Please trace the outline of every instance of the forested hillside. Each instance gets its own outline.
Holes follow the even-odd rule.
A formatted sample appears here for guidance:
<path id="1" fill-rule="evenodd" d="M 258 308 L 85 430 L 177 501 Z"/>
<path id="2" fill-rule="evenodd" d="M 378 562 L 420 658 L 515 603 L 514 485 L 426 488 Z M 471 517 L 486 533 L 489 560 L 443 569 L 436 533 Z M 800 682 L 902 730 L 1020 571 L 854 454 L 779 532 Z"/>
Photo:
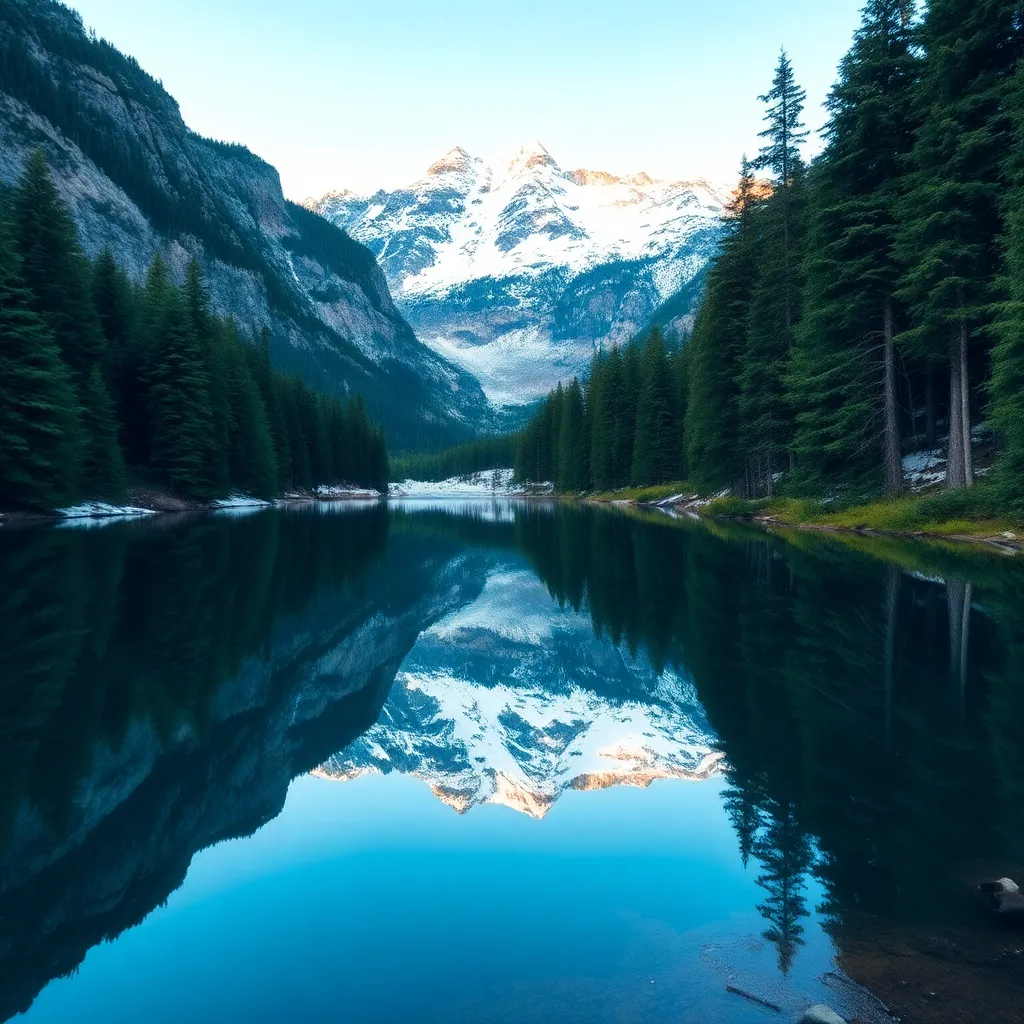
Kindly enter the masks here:
<path id="1" fill-rule="evenodd" d="M 290 489 L 347 482 L 383 488 L 388 476 L 383 433 L 370 425 L 359 397 L 347 402 L 312 391 L 298 376 L 285 376 L 271 369 L 268 335 L 245 341 L 233 320 L 213 314 L 197 260 L 189 263 L 183 288 L 175 286 L 164 260 L 157 255 L 142 286 L 135 286 L 107 249 L 92 263 L 84 256 L 68 211 L 59 196 L 41 151 L 30 156 L 18 188 L 0 197 L 0 509 L 45 510 L 83 499 L 120 500 L 129 481 L 165 489 L 187 499 L 214 499 L 238 490 L 267 499 Z"/>
<path id="2" fill-rule="evenodd" d="M 944 446 L 948 487 L 967 488 L 978 479 L 973 457 L 982 423 L 994 430 L 999 459 L 992 476 L 1006 502 L 1024 505 L 1024 169 L 1021 164 L 1024 28 L 1019 4 L 998 0 L 931 0 L 920 19 L 911 0 L 870 0 L 827 104 L 826 148 L 809 167 L 803 157 L 805 95 L 784 52 L 767 95 L 764 147 L 753 161 L 746 160 L 728 216 L 729 234 L 710 276 L 691 342 L 673 363 L 656 335 L 641 350 L 600 354 L 585 385 L 576 382 L 554 394 L 524 433 L 517 469 L 521 479 L 552 479 L 570 490 L 687 479 L 708 492 L 728 488 L 752 498 L 779 491 L 857 499 L 899 493 L 906 487 L 901 459 L 907 452 Z"/>
<path id="3" fill-rule="evenodd" d="M 406 447 L 461 443 L 489 421 L 490 409 L 477 381 L 421 344 L 393 304 L 384 275 L 370 252 L 332 224 L 285 199 L 277 170 L 244 147 L 208 140 L 189 130 L 173 97 L 133 59 L 85 29 L 80 15 L 55 0 L 4 0 L 0 5 L 0 185 L 15 186 L 27 155 L 38 148 L 47 155 L 58 191 L 68 206 L 85 253 L 93 259 L 107 248 L 134 282 L 141 283 L 154 256 L 160 254 L 179 281 L 191 258 L 201 262 L 213 311 L 267 327 L 274 366 L 286 373 L 300 373 L 309 387 L 344 399 L 362 393 L 371 416 L 383 425 L 393 443 Z"/>

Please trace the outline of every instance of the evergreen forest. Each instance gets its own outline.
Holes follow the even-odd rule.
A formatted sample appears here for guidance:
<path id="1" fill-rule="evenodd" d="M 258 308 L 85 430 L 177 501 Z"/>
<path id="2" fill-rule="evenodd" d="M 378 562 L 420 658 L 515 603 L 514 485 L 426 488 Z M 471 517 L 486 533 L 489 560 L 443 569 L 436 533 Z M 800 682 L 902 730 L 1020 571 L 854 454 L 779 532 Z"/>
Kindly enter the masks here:
<path id="1" fill-rule="evenodd" d="M 389 470 L 383 434 L 371 424 L 359 396 L 346 401 L 314 392 L 297 376 L 285 376 L 272 369 L 266 329 L 249 338 L 233 319 L 213 313 L 198 261 L 190 262 L 179 287 L 167 263 L 158 254 L 141 284 L 132 282 L 107 250 L 91 262 L 82 252 L 70 214 L 58 193 L 42 152 L 30 155 L 18 187 L 0 197 L 0 509 L 39 511 L 88 500 L 121 501 L 131 489 L 160 490 L 188 500 L 207 501 L 239 492 L 266 499 L 291 491 L 343 484 L 385 488 Z"/>
<path id="2" fill-rule="evenodd" d="M 764 101 L 766 110 L 761 153 L 744 163 L 728 214 L 728 234 L 708 281 L 692 334 L 678 355 L 669 355 L 657 331 L 641 343 L 596 355 L 588 379 L 554 391 L 522 434 L 515 464 L 520 480 L 553 481 L 562 492 L 687 480 L 707 494 L 726 489 L 753 499 L 779 493 L 856 500 L 900 494 L 906 487 L 902 458 L 909 452 L 943 450 L 948 488 L 968 489 L 993 470 L 984 490 L 1008 509 L 1024 510 L 1024 165 L 1021 160 L 1024 125 L 1024 25 L 1019 4 L 1005 0 L 931 0 L 921 17 L 913 0 L 870 0 L 828 100 L 823 153 L 811 163 L 805 160 L 804 92 L 784 51 Z M 974 466 L 980 451 L 995 465 Z"/>

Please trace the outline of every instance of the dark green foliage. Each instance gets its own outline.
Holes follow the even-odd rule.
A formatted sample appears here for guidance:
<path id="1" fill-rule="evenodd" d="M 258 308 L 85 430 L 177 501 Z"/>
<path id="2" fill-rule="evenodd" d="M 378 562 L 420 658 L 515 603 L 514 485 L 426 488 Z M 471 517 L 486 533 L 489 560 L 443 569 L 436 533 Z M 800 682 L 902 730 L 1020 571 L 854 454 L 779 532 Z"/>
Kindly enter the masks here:
<path id="1" fill-rule="evenodd" d="M 34 297 L 35 307 L 48 323 L 65 359 L 80 384 L 86 380 L 93 365 L 103 361 L 103 337 L 90 290 L 90 270 L 79 246 L 76 232 L 68 211 L 58 195 L 42 152 L 38 149 L 29 156 L 24 174 L 14 197 L 15 220 L 24 279 Z"/>
<path id="2" fill-rule="evenodd" d="M 84 446 L 81 479 L 90 496 L 116 502 L 122 498 L 125 486 L 125 467 L 118 436 L 118 425 L 112 400 L 99 366 L 94 364 L 82 390 L 83 418 L 88 425 Z"/>
<path id="3" fill-rule="evenodd" d="M 920 42 L 926 52 L 917 99 L 922 123 L 917 133 L 907 193 L 901 207 L 902 228 L 898 247 L 904 270 L 903 292 L 910 304 L 913 326 L 904 336 L 903 342 L 938 360 L 946 357 L 949 328 L 965 323 L 972 334 L 989 322 L 993 280 L 999 269 L 999 248 L 996 241 L 1002 230 L 1003 165 L 1013 140 L 1013 126 L 1005 99 L 1022 50 L 1019 4 L 1005 0 L 931 0 L 919 31 Z"/>
<path id="4" fill-rule="evenodd" d="M 682 420 L 686 402 L 685 352 L 668 356 L 660 330 L 655 327 L 644 342 L 594 356 L 585 390 L 575 378 L 566 389 L 559 385 L 516 439 L 515 478 L 522 482 L 554 483 L 557 490 L 570 493 L 593 489 L 602 491 L 630 486 L 664 483 L 679 476 L 683 462 Z"/>
<path id="5" fill-rule="evenodd" d="M 439 481 L 493 469 L 505 469 L 514 467 L 519 436 L 511 434 L 484 438 L 455 448 L 440 452 L 396 456 L 392 461 L 392 479 L 399 481 L 406 480 Z"/>
<path id="6" fill-rule="evenodd" d="M 679 477 L 680 447 L 677 424 L 678 395 L 660 329 L 655 328 L 645 343 L 642 357 L 641 384 L 638 398 L 632 467 L 632 484 L 639 486 L 668 482 Z"/>
<path id="7" fill-rule="evenodd" d="M 892 355 L 899 268 L 895 255 L 898 208 L 905 190 L 904 167 L 913 142 L 912 100 L 919 69 L 910 26 L 910 0 L 870 0 L 852 49 L 840 67 L 840 78 L 829 98 L 828 147 L 813 176 L 812 226 L 807 247 L 804 319 L 799 329 L 789 378 L 797 419 L 796 454 L 802 478 L 819 489 L 827 483 L 846 482 L 874 492 L 882 486 L 887 455 L 892 473 L 884 488 L 890 494 L 903 489 L 898 438 L 888 453 L 883 442 L 886 430 L 886 354 Z M 896 395 L 887 396 L 894 418 Z"/>
<path id="8" fill-rule="evenodd" d="M 1003 0 L 931 0 L 919 22 L 911 0 L 870 0 L 829 100 L 826 150 L 809 170 L 800 161 L 802 95 L 784 53 L 769 95 L 765 147 L 755 165 L 772 173 L 771 182 L 755 182 L 746 163 L 730 219 L 734 225 L 711 272 L 687 357 L 688 386 L 684 430 L 687 476 L 705 491 L 730 487 L 748 498 L 772 493 L 781 475 L 790 491 L 857 500 L 904 490 L 903 449 L 934 448 L 944 425 L 948 436 L 947 484 L 956 488 L 974 482 L 972 423 L 987 389 L 1002 451 L 999 472 L 1007 499 L 1018 501 L 1024 476 L 1021 394 L 1024 372 L 1019 211 L 1022 204 L 1020 59 L 1024 52 L 1024 20 L 1019 4 Z M 591 463 L 603 472 L 603 456 Z M 981 387 L 991 370 L 991 388 Z"/>
<path id="9" fill-rule="evenodd" d="M 0 209 L 0 501 L 4 506 L 27 509 L 41 509 L 58 505 L 74 497 L 81 467 L 81 434 L 78 402 L 68 369 L 46 322 L 32 309 L 33 301 L 20 275 L 20 262 L 6 218 Z"/>
<path id="10" fill-rule="evenodd" d="M 228 432 L 227 461 L 230 481 L 242 491 L 261 498 L 270 498 L 278 494 L 279 478 L 278 467 L 265 406 L 258 387 L 252 376 L 243 345 L 229 330 L 224 349 L 224 378 L 228 412 Z M 318 477 L 326 482 L 329 477 Z"/>
<path id="11" fill-rule="evenodd" d="M 745 458 L 740 438 L 740 372 L 745 351 L 753 282 L 756 278 L 755 211 L 755 182 L 748 162 L 744 160 L 738 189 L 728 213 L 732 229 L 711 272 L 689 348 L 689 375 L 685 425 L 685 447 L 689 474 L 695 484 L 710 491 L 730 486 L 742 477 Z"/>
<path id="12" fill-rule="evenodd" d="M 898 252 L 903 268 L 902 295 L 910 308 L 911 324 L 902 341 L 913 353 L 935 365 L 947 361 L 950 374 L 949 425 L 949 465 L 946 479 L 950 486 L 970 486 L 974 479 L 971 452 L 972 394 L 972 350 L 988 348 L 995 283 L 1001 269 L 1002 202 L 1006 185 L 1005 161 L 1014 144 L 1014 127 L 1008 98 L 1024 42 L 1019 5 L 1005 0 L 932 0 L 920 30 L 920 41 L 926 52 L 918 95 L 918 115 L 922 121 L 916 137 L 906 197 L 902 205 Z"/>
<path id="13" fill-rule="evenodd" d="M 210 471 L 212 451 L 212 418 L 210 412 L 210 379 L 205 358 L 188 317 L 183 297 L 176 289 L 168 289 L 152 321 L 156 331 L 151 341 L 152 372 L 148 397 L 151 426 L 151 463 L 177 493 L 196 498 L 211 498 L 216 494 Z"/>
<path id="14" fill-rule="evenodd" d="M 589 484 L 587 429 L 582 389 L 577 378 L 573 380 L 564 393 L 557 442 L 557 456 L 555 478 L 557 489 L 564 492 L 577 492 L 586 490 Z"/>
<path id="15" fill-rule="evenodd" d="M 1005 287 L 1007 295 L 1001 306 L 997 329 L 997 340 L 993 353 L 993 367 L 990 389 L 991 398 L 990 419 L 1002 442 L 998 477 L 1004 500 L 1017 510 L 1024 510 L 1024 166 L 1014 169 L 1020 177 L 1008 201 L 1008 237 Z M 1014 92 L 1017 122 L 1024 128 L 1024 73 L 1018 72 L 1018 87 Z"/>
<path id="16" fill-rule="evenodd" d="M 187 498 L 204 500 L 225 496 L 235 489 L 269 498 L 290 487 L 348 484 L 384 489 L 387 483 L 387 455 L 382 433 L 371 425 L 359 396 L 347 402 L 314 393 L 297 378 L 287 378 L 271 370 L 267 332 L 252 346 L 242 339 L 234 323 L 212 314 L 199 263 L 192 260 L 179 289 L 162 257 L 155 257 L 142 287 L 133 286 L 107 250 L 91 266 L 80 251 L 69 214 L 55 190 L 43 157 L 37 152 L 29 158 L 23 180 L 14 196 L 14 232 L 3 225 L 0 322 L 0 439 L 0 503 L 11 508 L 51 508 L 73 500 L 121 497 L 129 475 Z"/>

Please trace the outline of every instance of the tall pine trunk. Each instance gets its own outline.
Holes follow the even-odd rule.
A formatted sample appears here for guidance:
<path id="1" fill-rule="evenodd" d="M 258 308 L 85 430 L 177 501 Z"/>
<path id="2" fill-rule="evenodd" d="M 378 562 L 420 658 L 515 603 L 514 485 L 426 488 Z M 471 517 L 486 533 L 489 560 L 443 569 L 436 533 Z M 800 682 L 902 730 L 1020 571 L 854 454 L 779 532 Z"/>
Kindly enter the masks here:
<path id="1" fill-rule="evenodd" d="M 955 327 L 950 336 L 950 394 L 948 419 L 947 486 L 951 488 L 961 488 L 966 486 L 966 467 L 964 447 L 962 368 L 960 330 Z"/>
<path id="2" fill-rule="evenodd" d="M 884 377 L 883 490 L 888 497 L 902 493 L 904 486 L 904 481 L 898 419 L 896 375 L 893 336 L 894 332 L 892 300 L 887 298 L 884 308 Z"/>
<path id="3" fill-rule="evenodd" d="M 935 384 L 935 371 L 933 367 L 929 366 L 926 372 L 926 440 L 929 448 L 934 449 L 937 441 L 936 430 L 936 407 Z"/>
<path id="4" fill-rule="evenodd" d="M 964 482 L 966 487 L 971 487 L 974 481 L 973 466 L 971 417 L 970 410 L 970 383 L 968 357 L 968 342 L 966 325 L 962 320 L 959 327 L 959 360 L 960 366 L 959 373 L 960 385 L 961 425 L 963 436 L 964 464 Z"/>

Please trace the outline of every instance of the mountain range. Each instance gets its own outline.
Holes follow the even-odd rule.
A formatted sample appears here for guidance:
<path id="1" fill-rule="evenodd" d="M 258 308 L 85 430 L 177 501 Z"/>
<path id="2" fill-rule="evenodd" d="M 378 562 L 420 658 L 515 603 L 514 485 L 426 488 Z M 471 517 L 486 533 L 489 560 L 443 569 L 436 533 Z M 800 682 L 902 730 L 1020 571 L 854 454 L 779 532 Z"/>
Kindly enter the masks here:
<path id="1" fill-rule="evenodd" d="M 17 183 L 27 154 L 38 147 L 46 153 L 59 192 L 70 209 L 86 254 L 93 257 L 107 246 L 135 280 L 141 280 L 155 254 L 162 253 L 179 280 L 189 259 L 199 257 L 217 312 L 234 315 L 246 331 L 270 327 L 274 362 L 282 369 L 297 371 L 321 390 L 344 394 L 361 391 L 373 416 L 383 422 L 394 446 L 456 442 L 488 422 L 490 408 L 475 378 L 423 345 L 392 302 L 386 281 L 371 252 L 323 219 L 284 198 L 278 171 L 243 147 L 205 139 L 186 127 L 175 100 L 133 60 L 87 32 L 79 15 L 53 0 L 5 0 L 0 6 L 0 188 Z"/>
<path id="2" fill-rule="evenodd" d="M 702 780 L 721 772 L 723 758 L 691 682 L 670 670 L 657 674 L 643 655 L 635 658 L 595 635 L 589 616 L 558 608 L 534 573 L 517 562 L 503 561 L 490 568 L 483 590 L 470 604 L 455 610 L 422 633 L 401 667 L 378 722 L 318 769 L 319 776 L 344 782 L 373 773 L 404 773 L 425 782 L 437 798 L 461 814 L 483 804 L 501 805 L 538 819 L 547 815 L 563 792 L 625 785 L 646 787 L 658 779 Z"/>
<path id="3" fill-rule="evenodd" d="M 55 0 L 6 0 L 0 7 L 0 191 L 18 183 L 28 152 L 42 148 L 90 258 L 108 247 L 134 280 L 141 282 L 154 256 L 161 253 L 179 280 L 192 257 L 200 260 L 216 311 L 233 315 L 247 333 L 269 327 L 274 364 L 331 394 L 363 393 L 371 415 L 383 423 L 393 448 L 427 448 L 456 443 L 480 432 L 518 426 L 531 404 L 559 381 L 582 372 L 597 347 L 627 342 L 654 321 L 679 334 L 690 325 L 706 268 L 722 237 L 721 213 L 728 196 L 708 183 L 655 181 L 643 172 L 626 178 L 589 170 L 564 171 L 542 144 L 525 145 L 511 160 L 489 163 L 455 147 L 408 188 L 362 196 L 344 190 L 301 205 L 286 200 L 277 170 L 245 148 L 203 138 L 188 128 L 174 99 L 132 59 L 86 30 L 79 15 Z"/>
<path id="4" fill-rule="evenodd" d="M 509 409 L 534 401 L 557 383 L 583 371 L 597 347 L 626 343 L 655 319 L 677 333 L 690 327 L 707 265 L 722 238 L 721 216 L 729 195 L 705 181 L 656 181 L 643 172 L 624 178 L 597 170 L 564 171 L 543 144 L 522 146 L 511 160 L 489 163 L 457 146 L 432 165 L 423 178 L 406 188 L 363 196 L 343 190 L 306 203 L 364 244 L 376 255 L 402 313 L 430 348 L 475 375 L 495 407 Z"/>

